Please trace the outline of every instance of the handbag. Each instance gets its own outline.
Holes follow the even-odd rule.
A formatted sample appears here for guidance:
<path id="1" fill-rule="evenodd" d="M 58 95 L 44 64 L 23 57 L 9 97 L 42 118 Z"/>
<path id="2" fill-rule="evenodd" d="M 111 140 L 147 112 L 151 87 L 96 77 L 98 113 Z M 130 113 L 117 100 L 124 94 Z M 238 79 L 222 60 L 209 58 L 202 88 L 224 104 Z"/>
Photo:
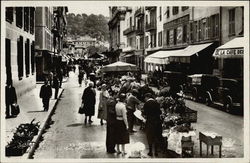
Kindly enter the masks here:
<path id="1" fill-rule="evenodd" d="M 11 105 L 11 115 L 16 116 L 20 113 L 20 109 L 18 104 L 15 103 Z"/>
<path id="2" fill-rule="evenodd" d="M 84 114 L 85 112 L 85 108 L 83 102 L 79 108 L 78 113 L 80 114 Z"/>

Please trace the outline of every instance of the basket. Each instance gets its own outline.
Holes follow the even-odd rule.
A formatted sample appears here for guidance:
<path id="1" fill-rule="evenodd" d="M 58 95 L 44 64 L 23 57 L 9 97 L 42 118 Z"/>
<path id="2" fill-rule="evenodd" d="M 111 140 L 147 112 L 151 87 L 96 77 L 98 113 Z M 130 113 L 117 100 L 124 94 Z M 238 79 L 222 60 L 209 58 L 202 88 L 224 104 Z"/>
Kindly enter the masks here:
<path id="1" fill-rule="evenodd" d="M 193 110 L 189 108 L 186 108 L 184 114 L 183 112 L 181 116 L 182 118 L 185 122 L 196 123 L 197 121 L 197 111 Z"/>

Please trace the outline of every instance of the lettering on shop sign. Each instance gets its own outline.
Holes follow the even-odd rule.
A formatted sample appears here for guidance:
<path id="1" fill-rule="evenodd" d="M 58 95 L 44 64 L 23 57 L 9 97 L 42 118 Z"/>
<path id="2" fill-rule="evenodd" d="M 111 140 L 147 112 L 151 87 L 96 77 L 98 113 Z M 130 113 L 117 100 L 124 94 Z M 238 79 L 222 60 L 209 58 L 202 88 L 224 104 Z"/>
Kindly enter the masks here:
<path id="1" fill-rule="evenodd" d="M 216 56 L 225 55 L 244 55 L 244 49 L 242 48 L 238 48 L 240 49 L 222 49 L 224 50 L 220 49 L 216 50 L 215 56 L 216 54 Z"/>

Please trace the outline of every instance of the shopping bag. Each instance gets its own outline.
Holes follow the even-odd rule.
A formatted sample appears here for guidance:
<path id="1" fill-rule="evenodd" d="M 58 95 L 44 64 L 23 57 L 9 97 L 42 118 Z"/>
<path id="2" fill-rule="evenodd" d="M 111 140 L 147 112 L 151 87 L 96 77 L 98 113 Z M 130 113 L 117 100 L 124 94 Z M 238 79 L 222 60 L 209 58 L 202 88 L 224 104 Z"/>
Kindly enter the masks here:
<path id="1" fill-rule="evenodd" d="M 83 102 L 79 108 L 78 114 L 79 113 L 80 114 L 84 114 L 85 112 L 85 108 Z"/>
<path id="2" fill-rule="evenodd" d="M 11 105 L 11 115 L 16 116 L 20 113 L 20 109 L 18 104 L 15 103 Z"/>

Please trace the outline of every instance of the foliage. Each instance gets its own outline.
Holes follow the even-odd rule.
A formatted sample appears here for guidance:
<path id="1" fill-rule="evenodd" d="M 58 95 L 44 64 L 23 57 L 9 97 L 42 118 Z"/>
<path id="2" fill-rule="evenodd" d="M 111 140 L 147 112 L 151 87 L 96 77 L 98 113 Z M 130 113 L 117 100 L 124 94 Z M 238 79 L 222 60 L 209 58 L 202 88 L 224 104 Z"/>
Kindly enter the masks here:
<path id="1" fill-rule="evenodd" d="M 34 119 L 30 122 L 32 123 L 21 124 L 18 126 L 10 143 L 5 147 L 6 149 L 6 156 L 20 156 L 24 154 L 28 148 L 34 136 L 37 135 L 39 130 L 40 124 L 39 122 L 35 123 L 33 123 L 35 119 Z"/>
<path id="2" fill-rule="evenodd" d="M 68 29 L 68 34 L 71 35 L 76 35 L 81 36 L 88 35 L 93 38 L 95 38 L 100 41 L 104 41 L 108 40 L 108 35 L 109 37 L 108 30 L 108 18 L 100 14 L 98 15 L 93 15 L 95 14 L 88 15 L 84 13 L 80 15 L 80 14 L 74 15 L 76 14 L 70 13 L 68 15 L 67 13 Z"/>

